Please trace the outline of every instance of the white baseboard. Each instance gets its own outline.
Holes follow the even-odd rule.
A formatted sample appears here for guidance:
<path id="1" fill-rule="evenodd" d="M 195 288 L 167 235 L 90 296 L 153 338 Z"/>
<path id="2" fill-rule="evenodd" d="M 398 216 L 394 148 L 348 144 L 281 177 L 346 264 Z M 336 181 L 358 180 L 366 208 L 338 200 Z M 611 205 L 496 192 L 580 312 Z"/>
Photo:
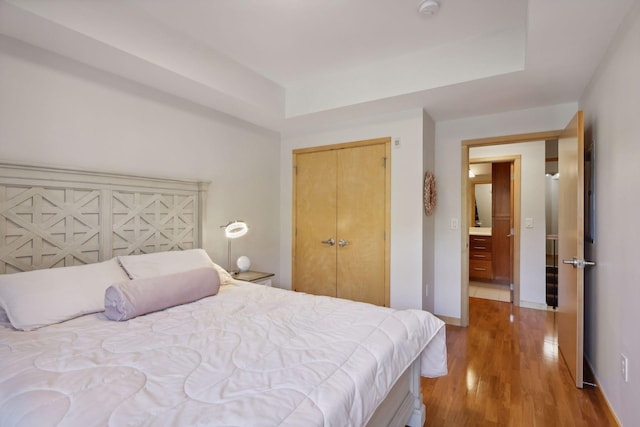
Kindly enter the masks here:
<path id="1" fill-rule="evenodd" d="M 447 324 L 449 325 L 456 326 L 460 326 L 462 325 L 461 320 L 460 318 L 456 318 L 447 316 L 439 315 L 435 315 Z"/>
<path id="2" fill-rule="evenodd" d="M 601 386 L 598 376 L 596 372 L 593 368 L 593 366 L 589 358 L 585 354 L 584 360 L 586 363 L 585 368 L 593 377 L 595 382 L 595 386 L 596 392 L 603 403 L 603 404 L 617 424 L 618 427 L 622 426 L 622 424 L 618 418 Z"/>
<path id="3" fill-rule="evenodd" d="M 553 311 L 553 308 L 546 305 L 547 304 L 525 301 L 521 300 L 519 306 L 523 308 L 527 308 L 545 311 Z"/>

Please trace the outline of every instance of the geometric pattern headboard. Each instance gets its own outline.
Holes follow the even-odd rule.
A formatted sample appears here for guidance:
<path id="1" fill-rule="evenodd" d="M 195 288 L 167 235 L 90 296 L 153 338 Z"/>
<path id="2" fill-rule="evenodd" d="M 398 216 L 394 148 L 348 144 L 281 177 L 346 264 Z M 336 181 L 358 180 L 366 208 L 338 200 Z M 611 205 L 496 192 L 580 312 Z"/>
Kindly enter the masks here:
<path id="1" fill-rule="evenodd" d="M 202 247 L 207 188 L 210 182 L 151 178 L 28 165 L 0 163 L 0 274 L 46 268 L 86 264 L 106 260 L 115 256 Z"/>

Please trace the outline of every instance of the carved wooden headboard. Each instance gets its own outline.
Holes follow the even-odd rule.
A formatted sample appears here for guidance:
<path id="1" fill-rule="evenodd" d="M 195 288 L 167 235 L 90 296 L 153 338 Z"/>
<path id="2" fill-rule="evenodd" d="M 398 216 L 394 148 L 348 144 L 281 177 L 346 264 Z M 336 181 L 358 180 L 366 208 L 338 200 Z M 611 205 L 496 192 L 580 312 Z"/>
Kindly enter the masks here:
<path id="1" fill-rule="evenodd" d="M 124 255 L 201 247 L 205 204 L 209 182 L 160 179 L 27 165 L 0 163 L 0 274 L 54 267 L 84 264 L 106 260 L 118 255 Z"/>

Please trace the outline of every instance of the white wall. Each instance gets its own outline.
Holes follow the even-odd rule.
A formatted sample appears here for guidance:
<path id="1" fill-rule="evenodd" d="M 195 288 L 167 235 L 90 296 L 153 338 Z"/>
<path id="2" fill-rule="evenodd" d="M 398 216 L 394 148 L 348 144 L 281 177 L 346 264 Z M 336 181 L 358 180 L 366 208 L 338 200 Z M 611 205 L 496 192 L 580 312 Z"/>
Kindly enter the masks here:
<path id="1" fill-rule="evenodd" d="M 492 146 L 474 147 L 470 149 L 470 158 L 481 158 L 511 155 L 521 155 L 521 190 L 520 255 L 520 303 L 524 306 L 546 306 L 545 273 L 545 242 L 546 238 L 545 199 L 545 141 Z M 525 218 L 533 218 L 533 228 L 525 228 Z"/>
<path id="2" fill-rule="evenodd" d="M 423 287 L 427 289 L 422 289 L 422 308 L 433 313 L 435 304 L 434 267 L 435 245 L 435 215 L 427 216 L 423 214 L 422 260 Z M 426 171 L 435 172 L 435 123 L 427 113 L 423 111 L 423 177 Z"/>
<path id="3" fill-rule="evenodd" d="M 577 104 L 569 103 L 560 105 L 441 122 L 436 122 L 436 175 L 438 179 L 438 205 L 435 217 L 435 313 L 441 315 L 454 318 L 461 318 L 461 230 L 450 228 L 451 218 L 460 222 L 461 208 L 461 140 L 524 133 L 545 131 L 564 128 L 577 110 Z"/>
<path id="4" fill-rule="evenodd" d="M 640 231 L 638 216 L 640 209 L 640 174 L 637 169 L 640 156 L 640 78 L 640 3 L 636 2 L 634 9 L 627 16 L 621 30 L 580 102 L 580 106 L 585 112 L 585 120 L 595 142 L 596 160 L 596 224 L 595 245 L 588 249 L 593 253 L 587 254 L 597 262 L 596 267 L 586 270 L 587 282 L 585 292 L 585 352 L 612 407 L 624 426 L 637 425 L 640 415 L 638 400 L 640 393 L 640 336 L 638 332 L 640 321 L 640 273 L 638 266 Z M 625 354 L 629 360 L 629 383 L 624 383 L 620 372 L 620 353 Z"/>
<path id="5" fill-rule="evenodd" d="M 281 283 L 290 289 L 291 283 L 292 173 L 292 149 L 325 145 L 385 137 L 400 138 L 400 147 L 391 149 L 391 239 L 390 294 L 391 306 L 395 308 L 422 308 L 422 235 L 422 220 L 423 214 L 422 193 L 423 159 L 423 111 L 419 109 L 374 119 L 370 122 L 312 134 L 291 136 L 283 138 L 281 146 L 281 184 L 280 205 L 281 219 L 280 226 L 281 240 L 280 261 Z"/>
<path id="6" fill-rule="evenodd" d="M 0 160 L 26 162 L 102 171 L 184 179 L 212 180 L 208 198 L 204 247 L 219 264 L 226 265 L 226 242 L 218 226 L 238 217 L 247 221 L 251 227 L 250 234 L 233 242 L 235 254 L 246 254 L 251 258 L 256 269 L 278 273 L 279 136 L 224 115 L 33 47 L 0 35 Z"/>

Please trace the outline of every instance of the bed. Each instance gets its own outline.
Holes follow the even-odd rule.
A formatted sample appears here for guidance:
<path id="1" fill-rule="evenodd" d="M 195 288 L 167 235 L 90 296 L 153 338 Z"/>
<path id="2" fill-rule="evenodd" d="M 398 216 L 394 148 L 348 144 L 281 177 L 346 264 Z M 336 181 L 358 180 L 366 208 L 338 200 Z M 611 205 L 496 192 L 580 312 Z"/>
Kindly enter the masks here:
<path id="1" fill-rule="evenodd" d="M 447 373 L 444 323 L 424 310 L 395 310 L 334 298 L 314 296 L 234 280 L 202 251 L 204 209 L 208 183 L 146 178 L 0 163 L 0 296 L 0 425 L 118 426 L 123 425 L 184 426 L 188 425 L 261 426 L 420 426 L 425 422 L 425 409 L 420 391 L 420 376 L 439 376 Z M 165 293 L 170 300 L 185 289 L 185 275 L 204 270 L 217 284 L 214 292 L 185 303 L 173 304 L 121 321 L 111 320 L 105 308 L 105 288 L 154 284 L 154 295 Z"/>

